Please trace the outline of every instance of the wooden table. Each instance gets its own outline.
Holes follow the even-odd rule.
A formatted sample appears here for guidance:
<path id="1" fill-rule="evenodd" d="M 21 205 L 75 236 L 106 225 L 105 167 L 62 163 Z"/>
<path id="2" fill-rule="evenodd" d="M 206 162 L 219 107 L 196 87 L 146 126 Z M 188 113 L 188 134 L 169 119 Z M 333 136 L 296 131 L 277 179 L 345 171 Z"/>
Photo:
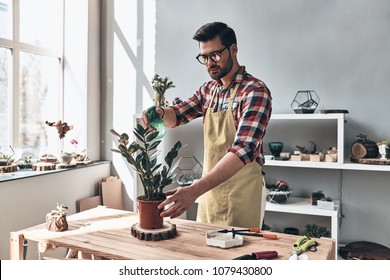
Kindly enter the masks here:
<path id="1" fill-rule="evenodd" d="M 212 259 L 216 260 L 227 259 L 232 259 L 242 255 L 260 251 L 277 251 L 280 259 L 288 259 L 292 251 L 292 245 L 299 236 L 277 233 L 278 239 L 274 240 L 259 237 L 245 236 L 243 246 L 226 249 L 206 245 L 205 234 L 208 230 L 219 230 L 227 227 L 180 219 L 166 220 L 177 225 L 177 236 L 169 240 L 155 241 L 144 241 L 132 236 L 130 232 L 131 226 L 139 221 L 136 213 L 99 206 L 99 207 L 68 216 L 69 230 L 62 232 L 53 232 L 47 231 L 44 224 L 10 233 L 10 259 L 23 259 L 23 245 L 25 240 L 30 240 L 38 242 L 41 248 L 53 248 L 62 247 L 98 257 L 118 260 L 131 259 L 145 260 L 156 259 L 160 260 L 165 259 L 172 260 L 187 259 L 191 260 L 200 259 Z M 323 238 L 316 239 L 319 244 L 316 252 L 305 252 L 309 259 L 318 260 L 334 259 L 335 253 L 335 244 L 333 239 Z"/>

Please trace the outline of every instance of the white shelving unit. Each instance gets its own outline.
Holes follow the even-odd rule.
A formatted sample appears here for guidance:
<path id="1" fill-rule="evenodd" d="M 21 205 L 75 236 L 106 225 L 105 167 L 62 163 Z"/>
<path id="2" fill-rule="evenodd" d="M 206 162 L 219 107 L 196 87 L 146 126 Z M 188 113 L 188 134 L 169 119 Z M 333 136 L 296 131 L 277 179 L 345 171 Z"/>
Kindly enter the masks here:
<path id="1" fill-rule="evenodd" d="M 270 121 L 269 130 L 272 124 L 277 124 L 281 122 L 299 124 L 300 120 L 304 125 L 314 123 L 319 127 L 316 129 L 321 129 L 322 121 L 332 122 L 331 126 L 336 125 L 336 129 L 337 139 L 333 142 L 337 144 L 337 162 L 332 163 L 324 162 L 299 161 L 281 160 L 266 160 L 265 167 L 270 167 L 275 166 L 280 167 L 303 168 L 324 169 L 370 171 L 390 171 L 390 165 L 378 165 L 351 163 L 350 160 L 345 158 L 344 148 L 344 123 L 346 122 L 344 114 L 320 114 L 273 114 Z M 329 210 L 319 209 L 317 206 L 311 205 L 311 198 L 298 198 L 292 197 L 284 204 L 276 204 L 267 202 L 266 207 L 266 211 L 295 214 L 330 217 L 331 223 L 331 237 L 335 239 L 337 248 L 338 243 L 340 208 L 340 202 L 335 202 L 335 210 Z"/>
<path id="2" fill-rule="evenodd" d="M 285 213 L 300 214 L 306 215 L 323 216 L 331 218 L 331 237 L 336 240 L 336 246 L 338 243 L 338 228 L 339 206 L 339 201 L 334 201 L 335 205 L 335 210 L 329 210 L 321 209 L 316 206 L 311 204 L 311 198 L 304 198 L 290 197 L 286 203 L 282 204 L 278 204 L 267 202 L 265 210 L 268 211 Z"/>
<path id="3" fill-rule="evenodd" d="M 321 121 L 329 121 L 338 128 L 336 130 L 337 138 L 335 142 L 337 144 L 337 162 L 332 163 L 324 162 L 273 160 L 266 160 L 265 166 L 291 167 L 300 168 L 334 169 L 353 168 L 353 164 L 344 164 L 344 128 L 345 118 L 344 114 L 273 114 L 270 121 L 269 129 L 272 129 L 272 124 L 279 122 L 311 121 L 309 129 L 313 126 L 317 125 L 321 126 Z M 284 204 L 278 204 L 267 202 L 265 210 L 273 212 L 319 216 L 329 217 L 331 221 L 331 237 L 335 240 L 337 249 L 338 243 L 338 226 L 340 202 L 335 202 L 335 210 L 325 210 L 311 204 L 311 198 L 300 198 L 292 197 Z"/>

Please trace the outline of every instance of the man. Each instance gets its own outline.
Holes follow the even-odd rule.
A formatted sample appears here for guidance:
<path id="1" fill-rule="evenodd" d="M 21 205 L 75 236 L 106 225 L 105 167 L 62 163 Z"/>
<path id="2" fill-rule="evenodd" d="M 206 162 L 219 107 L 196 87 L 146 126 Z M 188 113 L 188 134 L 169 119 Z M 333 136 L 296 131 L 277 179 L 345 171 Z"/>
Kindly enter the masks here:
<path id="1" fill-rule="evenodd" d="M 224 23 L 214 22 L 203 25 L 195 34 L 193 38 L 199 42 L 200 54 L 196 57 L 199 62 L 205 66 L 212 80 L 203 84 L 197 92 L 188 100 L 167 108 L 156 108 L 157 113 L 163 118 L 166 127 L 175 127 L 186 123 L 198 117 L 203 117 L 204 131 L 204 162 L 202 178 L 190 186 L 182 187 L 166 193 L 168 198 L 159 205 L 160 209 L 170 204 L 169 208 L 162 212 L 161 216 L 174 218 L 179 216 L 193 204 L 196 199 L 200 197 L 198 208 L 197 220 L 203 222 L 240 227 L 260 227 L 265 205 L 265 191 L 262 174 L 262 166 L 264 162 L 262 142 L 271 113 L 271 104 L 272 100 L 270 92 L 263 82 L 247 73 L 244 66 L 240 66 L 237 59 L 238 50 L 235 32 Z M 142 124 L 148 125 L 147 117 L 143 113 Z"/>

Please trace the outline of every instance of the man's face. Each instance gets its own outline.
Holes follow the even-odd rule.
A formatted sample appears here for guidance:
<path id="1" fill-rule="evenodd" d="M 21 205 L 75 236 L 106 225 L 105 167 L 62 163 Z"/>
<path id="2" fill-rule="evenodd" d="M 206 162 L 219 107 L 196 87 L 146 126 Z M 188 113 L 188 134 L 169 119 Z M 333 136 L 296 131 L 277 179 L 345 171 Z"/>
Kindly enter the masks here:
<path id="1" fill-rule="evenodd" d="M 207 70 L 211 78 L 215 80 L 219 80 L 226 76 L 229 73 L 233 66 L 233 62 L 229 48 L 223 49 L 226 47 L 221 44 L 219 37 L 218 37 L 206 42 L 200 42 L 200 54 L 205 55 L 209 55 L 215 52 L 220 52 L 220 61 L 214 61 L 209 56 L 206 64 Z"/>

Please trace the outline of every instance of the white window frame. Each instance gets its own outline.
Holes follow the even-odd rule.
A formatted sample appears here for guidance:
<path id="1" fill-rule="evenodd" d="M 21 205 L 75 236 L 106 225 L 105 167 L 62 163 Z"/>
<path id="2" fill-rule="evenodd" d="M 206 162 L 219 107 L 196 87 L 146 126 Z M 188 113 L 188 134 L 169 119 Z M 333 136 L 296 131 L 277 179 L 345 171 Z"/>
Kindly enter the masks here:
<path id="1" fill-rule="evenodd" d="M 9 143 L 14 147 L 19 147 L 19 90 L 20 56 L 20 52 L 32 53 L 38 55 L 57 58 L 59 59 L 59 65 L 60 69 L 59 74 L 59 92 L 60 98 L 59 119 L 62 119 L 64 114 L 64 39 L 65 31 L 64 33 L 65 5 L 64 0 L 62 0 L 62 25 L 61 27 L 63 34 L 61 38 L 60 49 L 57 50 L 20 42 L 20 23 L 19 16 L 20 6 L 19 0 L 13 0 L 12 3 L 12 40 L 0 37 L 0 46 L 11 50 L 12 54 L 12 68 L 10 88 L 10 109 L 11 113 L 10 120 L 10 139 L 8 139 Z"/>

